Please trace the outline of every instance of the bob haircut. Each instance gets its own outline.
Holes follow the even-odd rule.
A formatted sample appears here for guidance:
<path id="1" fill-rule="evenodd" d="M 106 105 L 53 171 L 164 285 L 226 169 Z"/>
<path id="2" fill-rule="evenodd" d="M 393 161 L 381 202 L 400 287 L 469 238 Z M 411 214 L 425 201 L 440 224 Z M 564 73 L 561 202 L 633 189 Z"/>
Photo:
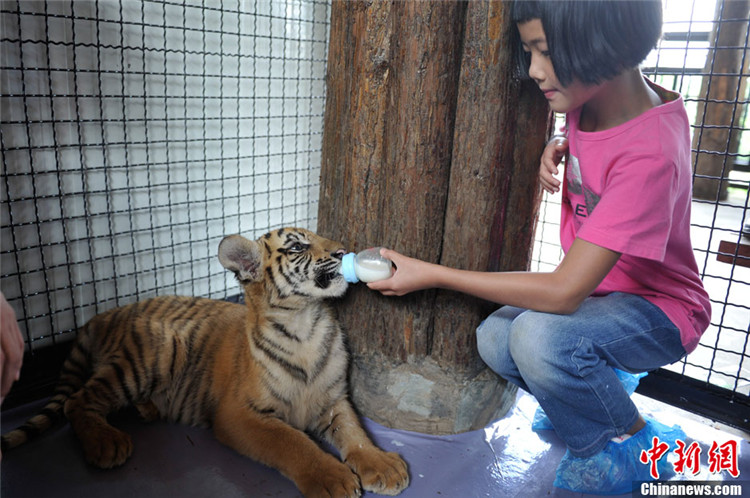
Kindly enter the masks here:
<path id="1" fill-rule="evenodd" d="M 522 23 L 539 18 L 543 27 L 556 77 L 564 87 L 575 79 L 586 85 L 594 85 L 613 78 L 625 70 L 637 67 L 655 46 L 661 36 L 662 24 L 662 5 L 660 0 L 574 0 L 570 1 L 550 0 L 514 0 L 512 15 L 514 23 Z M 518 30 L 514 30 L 519 70 L 521 78 L 529 78 L 529 55 L 523 51 Z"/>

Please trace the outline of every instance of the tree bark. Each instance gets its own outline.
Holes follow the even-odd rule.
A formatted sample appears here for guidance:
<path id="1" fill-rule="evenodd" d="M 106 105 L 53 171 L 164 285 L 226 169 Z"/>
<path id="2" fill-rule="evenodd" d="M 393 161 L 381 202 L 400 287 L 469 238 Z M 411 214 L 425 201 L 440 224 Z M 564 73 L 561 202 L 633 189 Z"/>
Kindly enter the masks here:
<path id="1" fill-rule="evenodd" d="M 332 9 L 318 230 L 322 235 L 340 240 L 353 252 L 375 245 L 384 245 L 416 258 L 456 267 L 486 271 L 527 269 L 531 247 L 538 195 L 538 162 L 547 132 L 548 110 L 539 91 L 514 79 L 509 3 L 484 1 L 460 2 L 356 2 L 335 0 Z M 348 335 L 353 358 L 352 397 L 362 413 L 386 425 L 425 432 L 450 433 L 481 427 L 507 410 L 514 391 L 486 368 L 477 354 L 474 332 L 480 322 L 495 306 L 470 297 L 433 289 L 397 298 L 386 298 L 360 284 L 351 288 L 339 311 Z"/>
<path id="2" fill-rule="evenodd" d="M 515 53 L 511 46 L 510 2 L 470 2 L 468 10 L 455 125 L 453 155 L 448 202 L 444 215 L 443 250 L 439 263 L 447 266 L 484 271 L 505 271 L 526 270 L 530 261 L 539 190 L 537 181 L 539 158 L 546 136 L 548 106 L 532 82 L 523 89 L 515 76 Z M 438 292 L 432 341 L 432 356 L 443 361 L 476 369 L 485 368 L 476 350 L 474 331 L 479 324 L 498 305 L 450 292 Z"/>
<path id="3" fill-rule="evenodd" d="M 695 198 L 711 200 L 726 200 L 728 184 L 727 178 L 733 167 L 734 156 L 738 151 L 741 128 L 742 107 L 738 102 L 744 99 L 747 79 L 741 77 L 743 64 L 748 68 L 748 16 L 750 12 L 750 0 L 719 0 L 716 5 L 715 24 L 711 39 L 711 50 L 706 62 L 701 90 L 701 97 L 695 121 L 700 126 L 694 131 L 692 149 L 696 175 L 693 193 Z"/>

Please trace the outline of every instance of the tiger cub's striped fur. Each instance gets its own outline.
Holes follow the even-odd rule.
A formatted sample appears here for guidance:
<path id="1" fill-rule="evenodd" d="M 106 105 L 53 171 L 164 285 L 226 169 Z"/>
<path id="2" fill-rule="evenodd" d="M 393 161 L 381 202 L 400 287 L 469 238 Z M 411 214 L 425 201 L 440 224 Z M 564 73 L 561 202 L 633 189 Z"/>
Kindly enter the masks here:
<path id="1" fill-rule="evenodd" d="M 347 358 L 341 329 L 324 300 L 344 295 L 347 285 L 339 273 L 343 246 L 303 229 L 289 228 L 269 233 L 254 242 L 239 236 L 227 236 L 218 247 L 221 265 L 234 272 L 244 288 L 246 305 L 199 298 L 160 297 L 118 308 L 96 316 L 80 330 L 75 344 L 64 365 L 56 392 L 42 412 L 2 438 L 3 449 L 15 447 L 46 428 L 64 412 L 83 447 L 86 461 L 105 469 L 123 464 L 132 452 L 131 437 L 107 423 L 107 414 L 133 404 L 146 419 L 161 418 L 188 424 L 211 426 L 217 438 L 241 453 L 277 469 L 292 480 L 306 496 L 359 496 L 361 488 L 381 494 L 398 494 L 409 482 L 406 464 L 398 455 L 380 450 L 367 437 L 347 398 Z M 320 448 L 304 431 L 317 433 L 338 449 L 345 464 Z"/>

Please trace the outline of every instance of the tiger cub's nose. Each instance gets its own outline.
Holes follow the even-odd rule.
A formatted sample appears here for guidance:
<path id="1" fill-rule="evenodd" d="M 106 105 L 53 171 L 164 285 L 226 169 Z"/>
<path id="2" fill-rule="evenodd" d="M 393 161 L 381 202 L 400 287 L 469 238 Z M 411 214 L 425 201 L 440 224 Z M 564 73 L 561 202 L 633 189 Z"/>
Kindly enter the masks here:
<path id="1" fill-rule="evenodd" d="M 346 251 L 342 249 L 340 249 L 331 253 L 331 256 L 337 259 L 341 260 L 346 253 Z"/>

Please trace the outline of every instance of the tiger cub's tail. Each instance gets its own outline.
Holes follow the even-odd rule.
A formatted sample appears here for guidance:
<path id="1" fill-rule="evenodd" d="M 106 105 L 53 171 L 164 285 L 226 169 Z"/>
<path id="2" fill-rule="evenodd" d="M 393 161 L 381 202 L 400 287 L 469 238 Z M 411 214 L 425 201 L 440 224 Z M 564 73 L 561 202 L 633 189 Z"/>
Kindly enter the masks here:
<path id="1" fill-rule="evenodd" d="M 60 376 L 53 395 L 47 404 L 37 414 L 30 418 L 21 426 L 3 435 L 0 439 L 0 448 L 3 453 L 7 450 L 20 446 L 42 434 L 58 422 L 64 417 L 63 411 L 65 403 L 69 397 L 80 389 L 91 375 L 91 361 L 85 341 L 87 327 L 85 326 L 79 331 L 79 335 L 62 367 Z"/>

